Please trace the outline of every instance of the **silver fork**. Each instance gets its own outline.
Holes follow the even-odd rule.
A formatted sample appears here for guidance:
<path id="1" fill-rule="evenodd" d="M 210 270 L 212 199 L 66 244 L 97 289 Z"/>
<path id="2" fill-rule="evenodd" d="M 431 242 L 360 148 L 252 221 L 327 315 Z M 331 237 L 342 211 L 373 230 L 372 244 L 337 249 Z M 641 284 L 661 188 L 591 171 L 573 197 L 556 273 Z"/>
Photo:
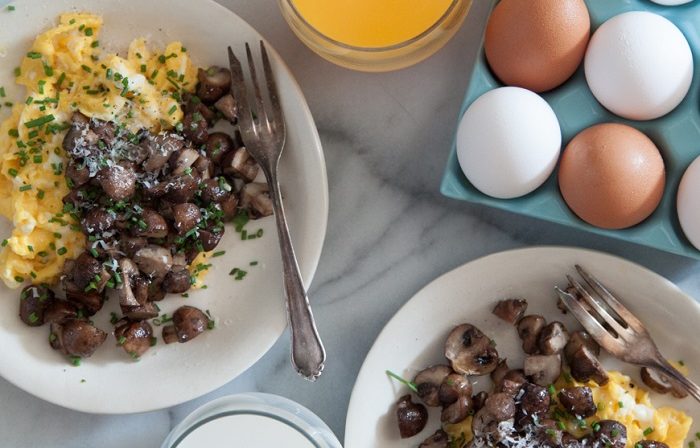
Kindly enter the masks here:
<path id="1" fill-rule="evenodd" d="M 567 308 L 599 345 L 616 357 L 626 362 L 655 369 L 673 379 L 693 396 L 696 400 L 700 401 L 700 387 L 686 377 L 669 363 L 661 354 L 645 327 L 602 283 L 580 266 L 576 264 L 575 268 L 594 293 L 595 297 L 579 282 L 571 276 L 567 275 L 568 280 L 585 302 L 593 310 L 594 314 L 588 309 L 574 296 L 555 286 L 555 290 Z"/>
<path id="2" fill-rule="evenodd" d="M 297 372 L 307 379 L 313 381 L 321 375 L 324 365 L 326 354 L 318 333 L 301 276 L 289 233 L 278 180 L 278 165 L 286 139 L 285 123 L 276 83 L 264 43 L 260 41 L 260 49 L 269 101 L 266 107 L 262 95 L 250 46 L 246 43 L 247 59 L 255 97 L 255 111 L 250 106 L 242 66 L 229 46 L 228 53 L 232 78 L 231 89 L 238 106 L 238 123 L 242 138 L 247 150 L 260 166 L 266 178 L 268 184 L 278 231 L 282 259 L 288 319 L 291 327 L 292 363 Z"/>

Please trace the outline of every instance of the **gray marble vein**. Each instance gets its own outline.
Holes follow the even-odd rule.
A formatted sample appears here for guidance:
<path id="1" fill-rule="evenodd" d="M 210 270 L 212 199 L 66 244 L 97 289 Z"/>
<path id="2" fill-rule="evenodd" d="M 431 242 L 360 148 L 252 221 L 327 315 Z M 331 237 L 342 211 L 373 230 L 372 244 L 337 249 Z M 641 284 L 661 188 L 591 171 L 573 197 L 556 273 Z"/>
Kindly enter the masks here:
<path id="1" fill-rule="evenodd" d="M 437 276 L 468 261 L 500 250 L 537 244 L 572 245 L 603 250 L 632 259 L 668 277 L 691 295 L 700 296 L 700 266 L 694 261 L 629 244 L 572 231 L 553 224 L 442 198 L 438 189 L 485 14 L 487 2 L 480 0 L 460 32 L 442 51 L 417 66 L 392 73 L 368 74 L 341 69 L 319 58 L 294 37 L 279 13 L 275 0 L 219 0 L 261 32 L 281 54 L 300 83 L 317 123 L 327 159 L 331 206 L 326 244 L 311 291 L 318 324 L 330 356 L 325 373 L 315 385 L 300 379 L 289 366 L 288 335 L 284 335 L 258 363 L 236 379 L 208 395 L 167 410 L 127 416 L 99 416 L 70 411 L 42 401 L 0 379 L 0 447 L 157 447 L 174 425 L 199 406 L 215 398 L 237 392 L 260 391 L 282 395 L 302 403 L 323 418 L 343 441 L 346 411 L 354 379 L 370 346 L 386 322 L 415 292 Z"/>

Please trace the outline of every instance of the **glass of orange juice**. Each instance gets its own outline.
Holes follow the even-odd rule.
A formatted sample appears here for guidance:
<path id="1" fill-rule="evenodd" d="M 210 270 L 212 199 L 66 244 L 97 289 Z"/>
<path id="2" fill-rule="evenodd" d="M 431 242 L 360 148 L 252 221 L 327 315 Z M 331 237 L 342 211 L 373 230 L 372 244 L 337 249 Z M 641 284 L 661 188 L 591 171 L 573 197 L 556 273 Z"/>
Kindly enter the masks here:
<path id="1" fill-rule="evenodd" d="M 345 67 L 358 70 L 379 72 L 400 69 L 416 63 L 435 53 L 453 36 L 463 21 L 473 0 L 278 0 L 283 15 L 296 35 L 315 52 L 330 61 Z"/>

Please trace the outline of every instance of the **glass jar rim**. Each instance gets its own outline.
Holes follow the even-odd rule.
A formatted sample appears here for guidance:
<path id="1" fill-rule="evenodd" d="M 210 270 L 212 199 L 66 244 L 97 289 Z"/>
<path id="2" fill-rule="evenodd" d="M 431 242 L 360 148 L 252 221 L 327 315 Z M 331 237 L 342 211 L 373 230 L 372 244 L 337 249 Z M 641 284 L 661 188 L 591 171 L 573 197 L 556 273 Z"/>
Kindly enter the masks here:
<path id="1" fill-rule="evenodd" d="M 294 0 L 279 0 L 287 4 L 297 19 L 318 37 L 331 44 L 342 48 L 348 50 L 359 52 L 374 53 L 378 53 L 400 49 L 420 41 L 425 37 L 429 35 L 439 27 L 451 14 L 462 0 L 452 0 L 450 4 L 443 14 L 429 27 L 418 35 L 401 42 L 387 46 L 375 47 L 364 47 L 347 44 L 332 38 L 321 32 L 309 23 L 303 15 L 299 12 L 294 4 Z"/>

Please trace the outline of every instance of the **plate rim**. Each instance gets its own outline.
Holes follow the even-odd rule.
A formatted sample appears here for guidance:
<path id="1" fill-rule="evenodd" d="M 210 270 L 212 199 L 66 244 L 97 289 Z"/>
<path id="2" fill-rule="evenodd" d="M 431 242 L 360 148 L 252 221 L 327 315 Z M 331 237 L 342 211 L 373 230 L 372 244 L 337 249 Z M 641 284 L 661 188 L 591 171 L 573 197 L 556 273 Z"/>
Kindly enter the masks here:
<path id="1" fill-rule="evenodd" d="M 607 257 L 611 259 L 640 269 L 678 292 L 688 306 L 694 307 L 696 313 L 700 314 L 700 303 L 690 295 L 686 293 L 674 283 L 663 276 L 644 266 L 620 256 L 601 251 L 571 246 L 555 245 L 539 245 L 533 246 L 509 249 L 489 254 L 470 260 L 439 275 L 418 289 L 389 319 L 378 334 L 367 353 L 357 373 L 355 382 L 352 389 L 347 409 L 344 430 L 344 446 L 349 446 L 348 442 L 354 442 L 349 435 L 352 410 L 360 399 L 358 391 L 360 378 L 371 356 L 379 350 L 377 342 L 382 339 L 392 326 L 412 303 L 428 289 L 463 270 L 477 263 L 484 263 L 494 258 L 509 256 L 515 254 L 521 255 L 529 253 L 548 252 L 565 252 Z"/>
<path id="2" fill-rule="evenodd" d="M 320 191 L 320 199 L 317 203 L 319 220 L 316 224 L 315 233 L 318 241 L 311 240 L 309 244 L 310 258 L 306 263 L 309 275 L 302 280 L 304 285 L 308 290 L 316 274 L 327 235 L 329 212 L 329 188 L 326 161 L 318 129 L 303 91 L 292 71 L 273 45 L 254 27 L 237 13 L 214 0 L 199 0 L 200 6 L 208 8 L 223 15 L 232 16 L 255 34 L 257 39 L 265 43 L 266 47 L 279 71 L 283 72 L 288 78 L 290 88 L 301 100 L 295 105 L 303 115 L 303 121 L 310 129 L 309 137 L 310 145 L 305 146 L 305 151 L 312 151 L 319 162 L 319 170 L 313 174 L 318 177 L 316 186 Z M 173 394 L 171 399 L 149 400 L 140 406 L 123 407 L 117 410 L 112 410 L 100 400 L 77 402 L 66 402 L 58 395 L 39 393 L 15 380 L 19 377 L 6 375 L 7 370 L 0 365 L 0 377 L 17 388 L 43 401 L 71 410 L 98 415 L 125 415 L 149 412 L 170 408 L 195 399 L 212 392 L 237 378 L 259 362 L 285 333 L 289 321 L 287 315 L 284 320 L 285 324 L 276 331 L 278 337 L 272 338 L 246 366 L 241 367 L 235 375 L 228 374 L 219 381 L 211 382 L 205 387 L 193 394 Z M 24 2 L 23 6 L 41 7 L 41 2 Z M 87 7 L 82 10 L 102 14 L 95 9 L 91 10 Z M 283 291 L 280 300 L 285 300 Z"/>

